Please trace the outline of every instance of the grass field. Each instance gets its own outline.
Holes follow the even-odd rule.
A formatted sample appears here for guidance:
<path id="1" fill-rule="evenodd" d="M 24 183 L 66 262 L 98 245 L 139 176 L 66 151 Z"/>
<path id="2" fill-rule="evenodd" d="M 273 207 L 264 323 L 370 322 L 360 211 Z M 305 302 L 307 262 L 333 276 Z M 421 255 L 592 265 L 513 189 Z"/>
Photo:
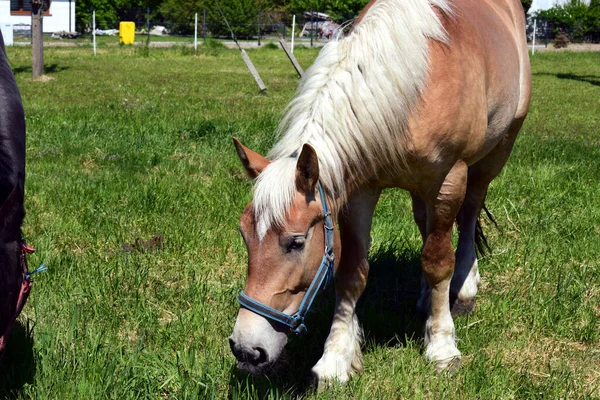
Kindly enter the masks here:
<path id="1" fill-rule="evenodd" d="M 8 354 L 0 363 L 0 398 L 232 398 L 237 399 L 306 397 L 330 399 L 465 398 L 600 398 L 600 53 L 537 53 L 533 59 L 533 99 L 530 113 L 506 169 L 492 185 L 487 202 L 502 230 L 487 226 L 492 252 L 480 262 L 483 281 L 474 315 L 455 319 L 463 359 L 461 368 L 453 377 L 437 376 L 422 354 L 422 324 L 414 310 L 418 295 L 420 238 L 411 216 L 409 195 L 400 191 L 384 192 L 374 220 L 371 276 L 358 310 L 365 331 L 364 374 L 342 387 L 315 394 L 308 384 L 310 368 L 320 356 L 332 314 L 333 292 L 323 292 L 308 320 L 309 334 L 291 338 L 284 361 L 273 377 L 251 377 L 238 373 L 227 343 L 238 308 L 235 298 L 245 281 L 246 251 L 237 230 L 238 217 L 251 196 L 251 186 L 237 160 L 230 138 L 235 135 L 251 148 L 265 153 L 273 143 L 273 129 L 299 81 L 282 51 L 265 49 L 249 51 L 269 90 L 261 96 L 236 51 L 203 48 L 197 57 L 184 48 L 152 49 L 146 58 L 136 48 L 102 48 L 95 59 L 86 48 L 47 48 L 45 54 L 47 82 L 32 82 L 30 48 L 9 48 L 8 54 L 23 96 L 28 128 L 25 237 L 38 251 L 29 259 L 32 268 L 45 260 L 50 271 L 36 277 L 33 293 L 9 340 Z M 296 54 L 305 69 L 317 55 L 317 50 L 297 49 Z"/>

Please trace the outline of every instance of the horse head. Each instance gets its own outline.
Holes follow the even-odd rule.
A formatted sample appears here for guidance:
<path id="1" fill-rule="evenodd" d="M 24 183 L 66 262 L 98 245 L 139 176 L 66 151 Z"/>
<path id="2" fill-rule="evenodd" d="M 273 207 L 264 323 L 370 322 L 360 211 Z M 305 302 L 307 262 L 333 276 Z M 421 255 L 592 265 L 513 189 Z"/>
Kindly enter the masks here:
<path id="1" fill-rule="evenodd" d="M 259 200 L 255 191 L 255 198 L 245 209 L 240 219 L 239 229 L 248 250 L 248 274 L 244 290 L 239 299 L 241 306 L 233 332 L 229 339 L 232 351 L 239 363 L 240 369 L 257 374 L 263 372 L 275 363 L 287 341 L 287 333 L 291 329 L 299 333 L 305 329 L 303 323 L 304 315 L 328 274 L 332 275 L 335 267 L 333 253 L 340 254 L 340 242 L 334 219 L 328 211 L 327 201 L 319 184 L 319 164 L 315 150 L 305 143 L 298 157 L 286 161 L 287 165 L 295 169 L 288 175 L 293 181 L 293 187 L 288 199 L 288 207 L 279 220 L 265 226 L 261 213 L 274 204 L 265 204 L 264 196 Z M 234 138 L 237 154 L 251 179 L 262 178 L 261 185 L 271 185 L 273 191 L 281 190 L 276 180 L 281 176 L 277 161 L 271 162 L 259 154 L 245 147 Z"/>

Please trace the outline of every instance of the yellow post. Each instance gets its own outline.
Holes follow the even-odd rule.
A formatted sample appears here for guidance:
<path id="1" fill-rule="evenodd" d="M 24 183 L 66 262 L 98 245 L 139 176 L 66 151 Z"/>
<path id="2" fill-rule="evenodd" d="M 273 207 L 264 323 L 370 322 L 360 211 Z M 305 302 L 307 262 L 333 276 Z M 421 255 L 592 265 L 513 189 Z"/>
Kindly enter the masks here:
<path id="1" fill-rule="evenodd" d="M 125 44 L 134 44 L 135 34 L 135 22 L 120 22 L 119 29 L 120 43 Z"/>

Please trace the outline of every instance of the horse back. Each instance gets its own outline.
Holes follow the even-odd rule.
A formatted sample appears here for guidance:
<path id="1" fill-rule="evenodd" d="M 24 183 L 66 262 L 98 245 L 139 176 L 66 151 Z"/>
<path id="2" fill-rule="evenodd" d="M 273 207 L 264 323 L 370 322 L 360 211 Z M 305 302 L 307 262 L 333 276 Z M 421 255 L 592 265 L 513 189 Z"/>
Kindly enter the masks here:
<path id="1" fill-rule="evenodd" d="M 418 158 L 426 158 L 428 162 L 437 163 L 443 159 L 449 165 L 456 159 L 463 159 L 470 165 L 483 157 L 496 146 L 515 119 L 525 117 L 530 95 L 530 72 L 525 37 L 524 13 L 518 0 L 456 0 L 451 3 L 453 11 L 450 15 L 439 15 L 449 36 L 446 43 L 430 41 L 429 52 L 429 74 L 419 103 L 410 121 L 411 151 Z"/>

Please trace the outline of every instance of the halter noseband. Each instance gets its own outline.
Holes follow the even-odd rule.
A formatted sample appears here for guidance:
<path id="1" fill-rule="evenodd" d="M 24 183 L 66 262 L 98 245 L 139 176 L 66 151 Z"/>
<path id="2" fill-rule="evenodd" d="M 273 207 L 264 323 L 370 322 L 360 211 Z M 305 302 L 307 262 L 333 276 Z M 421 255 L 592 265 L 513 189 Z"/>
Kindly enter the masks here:
<path id="1" fill-rule="evenodd" d="M 320 266 L 307 291 L 297 312 L 292 315 L 287 314 L 263 304 L 251 298 L 241 291 L 238 297 L 238 301 L 241 306 L 261 316 L 275 321 L 287 326 L 297 334 L 301 335 L 307 331 L 307 329 L 304 323 L 304 319 L 314 300 L 318 292 L 326 287 L 333 281 L 335 256 L 333 247 L 334 237 L 334 227 L 331 216 L 321 184 L 319 182 L 318 187 L 325 219 L 324 224 L 325 248 L 323 257 Z"/>

